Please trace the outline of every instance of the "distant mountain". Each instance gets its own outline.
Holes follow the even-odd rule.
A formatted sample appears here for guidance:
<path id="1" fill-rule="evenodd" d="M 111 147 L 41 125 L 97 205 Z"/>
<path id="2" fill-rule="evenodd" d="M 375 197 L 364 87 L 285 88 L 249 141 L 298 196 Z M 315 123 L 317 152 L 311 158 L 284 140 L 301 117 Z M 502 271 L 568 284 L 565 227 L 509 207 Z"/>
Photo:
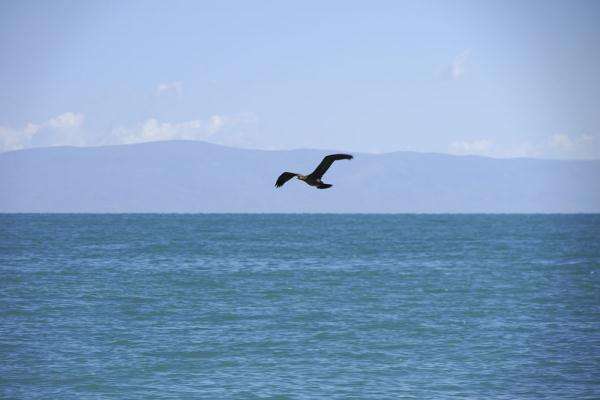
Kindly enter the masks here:
<path id="1" fill-rule="evenodd" d="M 494 159 L 485 157 L 399 152 L 377 155 L 356 153 L 353 161 L 337 161 L 323 179 L 335 186 L 327 190 L 316 190 L 296 180 L 289 181 L 281 190 L 273 187 L 276 178 L 282 171 L 310 172 L 327 152 L 320 150 L 267 151 L 232 148 L 195 141 L 171 141 L 115 146 L 79 148 L 71 147 L 36 148 L 0 154 L 0 212 L 241 212 L 264 213 L 280 212 L 439 213 L 507 213 L 516 212 L 539 213 L 600 212 L 600 161 L 570 161 L 527 159 Z"/>

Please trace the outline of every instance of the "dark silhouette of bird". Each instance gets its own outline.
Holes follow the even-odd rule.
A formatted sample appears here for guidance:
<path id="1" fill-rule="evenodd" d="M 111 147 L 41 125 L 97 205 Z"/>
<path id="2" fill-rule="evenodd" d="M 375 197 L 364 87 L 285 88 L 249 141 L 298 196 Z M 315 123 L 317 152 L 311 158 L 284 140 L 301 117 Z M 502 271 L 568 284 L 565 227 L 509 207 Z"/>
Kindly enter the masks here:
<path id="1" fill-rule="evenodd" d="M 311 174 L 306 175 L 290 172 L 283 172 L 278 178 L 275 184 L 276 188 L 282 187 L 286 182 L 295 177 L 309 185 L 317 188 L 318 189 L 326 189 L 332 187 L 333 185 L 322 182 L 321 178 L 330 167 L 334 161 L 346 159 L 349 160 L 353 159 L 353 155 L 343 154 L 333 154 L 325 156 L 321 162 Z"/>

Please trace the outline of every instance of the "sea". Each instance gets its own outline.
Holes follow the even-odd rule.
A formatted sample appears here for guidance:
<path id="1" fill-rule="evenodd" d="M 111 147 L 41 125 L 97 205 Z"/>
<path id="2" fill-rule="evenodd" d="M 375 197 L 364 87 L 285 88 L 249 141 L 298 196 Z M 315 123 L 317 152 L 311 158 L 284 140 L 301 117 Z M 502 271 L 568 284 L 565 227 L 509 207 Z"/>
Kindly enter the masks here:
<path id="1" fill-rule="evenodd" d="M 0 399 L 585 399 L 600 399 L 600 215 L 360 215 L 340 214 L 240 215 L 216 214 L 7 214 L 0 216 Z"/>

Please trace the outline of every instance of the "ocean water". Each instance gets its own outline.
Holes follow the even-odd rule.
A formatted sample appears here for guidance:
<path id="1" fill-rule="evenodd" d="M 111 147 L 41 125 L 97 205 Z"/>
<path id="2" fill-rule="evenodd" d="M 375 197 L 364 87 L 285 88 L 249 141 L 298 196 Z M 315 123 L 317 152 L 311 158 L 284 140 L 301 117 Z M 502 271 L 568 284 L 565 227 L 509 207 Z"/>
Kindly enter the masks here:
<path id="1" fill-rule="evenodd" d="M 303 399 L 326 398 L 386 399 L 460 399 L 600 399 L 600 215 L 0 215 L 0 399 Z"/>

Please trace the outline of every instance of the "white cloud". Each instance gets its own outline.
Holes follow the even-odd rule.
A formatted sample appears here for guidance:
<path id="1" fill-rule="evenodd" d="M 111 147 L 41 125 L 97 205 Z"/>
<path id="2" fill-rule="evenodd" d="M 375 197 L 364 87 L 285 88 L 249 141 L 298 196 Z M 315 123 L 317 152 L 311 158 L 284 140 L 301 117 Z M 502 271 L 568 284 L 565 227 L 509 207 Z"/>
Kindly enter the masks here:
<path id="1" fill-rule="evenodd" d="M 569 136 L 564 134 L 556 134 L 551 137 L 549 142 L 551 147 L 557 148 L 563 150 L 570 150 L 573 146 L 574 145 Z"/>
<path id="2" fill-rule="evenodd" d="M 83 124 L 84 120 L 84 115 L 80 113 L 67 112 L 56 117 L 50 119 L 45 125 L 55 128 L 75 128 L 79 127 Z"/>
<path id="3" fill-rule="evenodd" d="M 449 152 L 453 154 L 460 155 L 492 155 L 493 142 L 491 140 L 481 139 L 480 140 L 466 141 L 456 141 L 451 143 L 449 148 Z"/>
<path id="4" fill-rule="evenodd" d="M 456 141 L 451 143 L 448 148 L 448 153 L 459 155 L 475 155 L 488 156 L 502 158 L 525 157 L 559 158 L 580 159 L 600 158 L 600 141 L 596 135 L 584 134 L 577 136 L 572 136 L 564 134 L 555 134 L 542 139 L 534 143 L 526 142 L 510 145 L 501 145 L 487 139 L 479 139 L 471 141 Z"/>
<path id="5" fill-rule="evenodd" d="M 155 118 L 151 118 L 129 127 L 116 127 L 110 134 L 102 140 L 102 144 L 124 144 L 168 140 L 199 140 L 234 146 L 245 146 L 252 145 L 253 141 L 249 139 L 248 130 L 257 124 L 258 119 L 253 113 L 243 113 L 234 116 L 214 115 L 205 120 L 198 119 L 180 122 L 163 122 Z"/>
<path id="6" fill-rule="evenodd" d="M 135 143 L 153 141 L 181 139 L 205 139 L 209 136 L 208 131 L 208 126 L 200 120 L 193 120 L 179 123 L 161 122 L 153 117 L 131 127 L 118 127 L 113 131 L 109 140 L 112 144 L 118 144 Z"/>
<path id="7" fill-rule="evenodd" d="M 7 127 L 0 127 L 0 151 L 6 151 L 22 149 L 28 147 L 43 146 L 66 145 L 80 145 L 86 143 L 78 130 L 83 125 L 84 119 L 84 115 L 80 113 L 67 112 L 38 124 L 29 122 L 20 130 Z"/>
<path id="8" fill-rule="evenodd" d="M 172 93 L 176 94 L 177 95 L 181 95 L 181 94 L 183 90 L 183 83 L 180 81 L 175 81 L 173 82 L 161 83 L 157 86 L 156 90 L 156 94 L 159 96 L 163 94 Z"/>
<path id="9" fill-rule="evenodd" d="M 592 135 L 588 134 L 582 134 L 581 136 L 580 134 L 579 140 L 581 144 L 590 144 L 597 143 L 596 141 L 596 137 Z"/>
<path id="10" fill-rule="evenodd" d="M 36 133 L 41 129 L 42 125 L 38 125 L 30 122 L 28 122 L 25 126 L 23 130 L 24 133 L 28 135 L 32 135 Z"/>
<path id="11" fill-rule="evenodd" d="M 553 155 L 558 157 L 579 158 L 596 158 L 600 157 L 600 142 L 595 135 L 583 134 L 576 136 L 572 136 L 565 134 L 556 134 L 551 136 L 547 142 L 548 152 Z"/>
<path id="12" fill-rule="evenodd" d="M 470 54 L 470 50 L 465 50 L 456 56 L 453 61 L 442 70 L 441 76 L 447 79 L 457 80 L 464 76 L 466 72 L 466 68 Z"/>
<path id="13" fill-rule="evenodd" d="M 0 126 L 0 151 L 8 151 L 15 150 L 23 148 L 25 143 L 27 139 L 28 134 L 14 130 L 10 128 Z"/>
<path id="14" fill-rule="evenodd" d="M 0 152 L 32 147 L 65 145 L 84 146 L 123 144 L 170 140 L 197 140 L 208 141 L 219 144 L 241 147 L 259 147 L 255 130 L 259 118 L 253 113 L 242 113 L 230 116 L 217 114 L 204 119 L 196 119 L 179 122 L 160 121 L 156 118 L 149 118 L 129 126 L 118 126 L 107 133 L 93 134 L 83 129 L 85 116 L 80 113 L 68 112 L 49 119 L 41 123 L 28 122 L 22 129 L 16 129 L 0 126 Z"/>

